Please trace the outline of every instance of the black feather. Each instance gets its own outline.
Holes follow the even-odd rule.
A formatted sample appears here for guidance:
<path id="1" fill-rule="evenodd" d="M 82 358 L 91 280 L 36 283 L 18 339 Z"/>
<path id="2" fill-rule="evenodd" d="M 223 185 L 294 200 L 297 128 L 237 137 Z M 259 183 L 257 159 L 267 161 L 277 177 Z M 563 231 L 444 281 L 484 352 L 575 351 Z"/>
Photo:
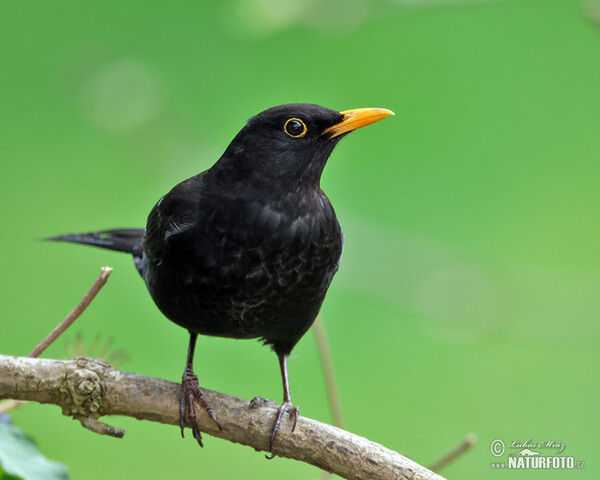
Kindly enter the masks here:
<path id="1" fill-rule="evenodd" d="M 136 228 L 138 229 L 131 228 L 129 229 L 115 229 L 84 233 L 63 235 L 45 238 L 48 241 L 52 241 L 74 243 L 90 245 L 106 249 L 118 251 L 131 254 L 140 253 L 143 241 L 144 233 L 144 229 Z"/>

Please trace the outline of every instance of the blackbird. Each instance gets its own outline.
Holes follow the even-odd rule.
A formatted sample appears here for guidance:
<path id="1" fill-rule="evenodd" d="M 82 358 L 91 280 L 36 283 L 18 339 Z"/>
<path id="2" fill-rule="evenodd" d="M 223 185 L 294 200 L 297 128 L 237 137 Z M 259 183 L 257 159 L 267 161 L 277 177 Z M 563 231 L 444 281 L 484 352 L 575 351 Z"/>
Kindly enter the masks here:
<path id="1" fill-rule="evenodd" d="M 328 158 L 341 138 L 352 131 L 394 114 L 390 110 L 375 108 L 349 110 L 340 112 L 312 104 L 289 104 L 270 108 L 250 119 L 211 168 L 180 183 L 158 201 L 149 215 L 145 229 L 117 229 L 52 237 L 48 240 L 86 244 L 132 254 L 135 265 L 157 306 L 166 317 L 189 331 L 190 337 L 180 397 L 180 422 L 182 437 L 185 425 L 191 425 L 194 437 L 202 447 L 201 435 L 197 426 L 194 400 L 198 401 L 220 428 L 216 416 L 204 396 L 192 369 L 197 334 L 244 339 L 259 338 L 278 355 L 283 383 L 283 401 L 274 420 L 269 446 L 270 452 L 284 412 L 291 415 L 295 427 L 299 410 L 291 402 L 286 359 L 296 344 L 315 320 L 341 258 L 344 237 L 331 203 L 320 187 L 320 178 Z"/>

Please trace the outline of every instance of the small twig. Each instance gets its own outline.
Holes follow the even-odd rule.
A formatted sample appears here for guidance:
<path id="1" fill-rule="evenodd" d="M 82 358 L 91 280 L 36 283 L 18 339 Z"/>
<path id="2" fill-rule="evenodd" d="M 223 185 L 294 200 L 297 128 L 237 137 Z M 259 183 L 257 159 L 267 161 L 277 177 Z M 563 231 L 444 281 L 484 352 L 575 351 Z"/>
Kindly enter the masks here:
<path id="1" fill-rule="evenodd" d="M 15 400 L 8 400 L 0 404 L 0 416 L 10 411 L 18 408 L 28 403 L 27 401 Z"/>
<path id="2" fill-rule="evenodd" d="M 325 379 L 327 396 L 329 401 L 330 410 L 332 417 L 332 422 L 335 427 L 343 428 L 343 421 L 341 413 L 341 406 L 336 386 L 330 349 L 322 319 L 319 315 L 316 320 L 313 327 L 317 346 Z M 319 477 L 319 480 L 326 480 L 332 476 L 331 472 L 323 471 Z"/>
<path id="3" fill-rule="evenodd" d="M 477 440 L 477 436 L 473 433 L 469 433 L 462 442 L 449 452 L 445 455 L 427 467 L 432 471 L 437 472 L 456 459 L 467 451 L 475 444 Z"/>
<path id="4" fill-rule="evenodd" d="M 323 370 L 324 374 L 327 394 L 331 412 L 333 425 L 342 429 L 343 423 L 339 397 L 336 386 L 335 379 L 329 345 L 321 317 L 317 317 L 313 328 Z"/>
<path id="5" fill-rule="evenodd" d="M 60 324 L 56 327 L 29 353 L 28 357 L 36 358 L 63 333 L 71 326 L 78 317 L 82 314 L 92 301 L 100 290 L 106 283 L 108 278 L 113 270 L 111 267 L 102 267 L 100 274 L 88 291 L 75 307 Z M 0 415 L 14 409 L 22 406 L 28 402 L 25 401 L 11 401 L 0 404 Z"/>
<path id="6" fill-rule="evenodd" d="M 79 420 L 82 426 L 98 434 L 111 436 L 117 438 L 123 438 L 125 434 L 125 430 L 118 427 L 114 427 L 98 420 L 90 416 L 80 417 Z"/>
<path id="7" fill-rule="evenodd" d="M 36 358 L 65 331 L 70 327 L 73 323 L 85 310 L 100 290 L 105 284 L 113 269 L 110 267 L 102 267 L 101 272 L 99 276 L 89 290 L 75 307 L 60 324 L 56 327 L 29 353 L 28 357 Z"/>

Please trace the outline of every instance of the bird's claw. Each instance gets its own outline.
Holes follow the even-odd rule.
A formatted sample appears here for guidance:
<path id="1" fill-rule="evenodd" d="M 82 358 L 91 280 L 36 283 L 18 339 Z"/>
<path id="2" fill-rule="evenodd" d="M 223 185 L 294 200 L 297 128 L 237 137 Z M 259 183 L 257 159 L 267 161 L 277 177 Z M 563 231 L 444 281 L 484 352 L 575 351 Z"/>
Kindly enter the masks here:
<path id="1" fill-rule="evenodd" d="M 293 433 L 296 427 L 299 414 L 299 407 L 295 406 L 290 402 L 284 402 L 279 406 L 276 417 L 271 434 L 269 444 L 269 450 L 270 454 L 265 457 L 270 460 L 276 456 L 272 453 L 272 449 L 275 436 L 279 431 L 279 429 L 283 415 L 287 412 L 292 417 L 293 423 L 291 431 Z"/>
<path id="2" fill-rule="evenodd" d="M 197 376 L 190 369 L 186 368 L 182 380 L 180 400 L 180 425 L 182 437 L 184 437 L 184 430 L 186 425 L 191 425 L 193 436 L 201 447 L 203 447 L 201 434 L 197 424 L 194 400 L 198 401 L 207 413 L 209 417 L 213 420 L 221 431 L 222 427 L 218 420 L 213 410 L 208 403 L 199 385 Z"/>

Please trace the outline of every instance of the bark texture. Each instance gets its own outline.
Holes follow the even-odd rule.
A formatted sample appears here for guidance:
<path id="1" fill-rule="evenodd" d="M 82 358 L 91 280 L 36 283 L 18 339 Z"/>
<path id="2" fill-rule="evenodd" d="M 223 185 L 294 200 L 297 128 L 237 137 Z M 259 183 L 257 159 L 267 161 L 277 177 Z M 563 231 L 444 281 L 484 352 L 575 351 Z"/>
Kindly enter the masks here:
<path id="1" fill-rule="evenodd" d="M 105 415 L 122 415 L 166 424 L 179 425 L 179 384 L 161 379 L 116 370 L 100 359 L 81 357 L 66 361 L 0 355 L 0 399 L 26 400 L 59 405 L 64 414 L 80 420 L 83 426 L 98 433 L 121 437 L 126 433 L 121 429 L 107 425 L 97 419 Z M 286 416 L 274 443 L 273 454 L 302 461 L 351 480 L 444 480 L 440 476 L 407 458 L 378 444 L 335 427 L 300 416 L 296 429 L 292 434 L 290 420 Z M 199 427 L 203 432 L 233 442 L 250 446 L 259 451 L 268 449 L 270 432 L 277 407 L 276 403 L 261 399 L 250 401 L 203 389 L 224 430 L 220 430 L 201 408 L 197 409 Z"/>

